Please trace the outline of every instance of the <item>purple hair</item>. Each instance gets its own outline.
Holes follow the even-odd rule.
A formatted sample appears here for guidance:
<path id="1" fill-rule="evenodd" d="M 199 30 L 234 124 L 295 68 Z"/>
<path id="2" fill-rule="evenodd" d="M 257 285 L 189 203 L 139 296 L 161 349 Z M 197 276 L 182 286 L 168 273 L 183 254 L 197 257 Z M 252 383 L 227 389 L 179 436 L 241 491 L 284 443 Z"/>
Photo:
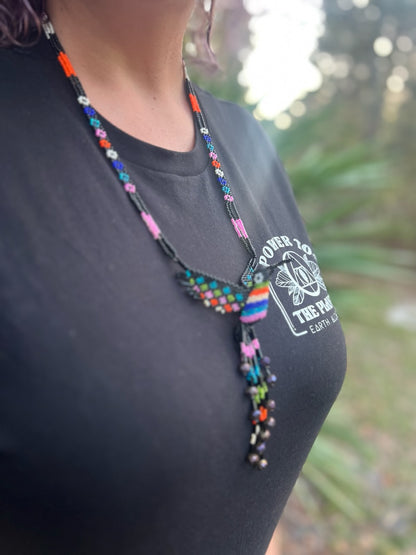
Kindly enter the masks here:
<path id="1" fill-rule="evenodd" d="M 41 15 L 44 8 L 44 0 L 0 0 L 0 47 L 11 46 L 18 46 L 31 45 L 39 39 L 41 31 Z M 210 40 L 215 0 L 211 0 L 209 11 L 205 11 L 204 4 L 204 0 L 200 0 L 198 7 L 205 20 L 202 25 L 204 28 L 194 35 L 195 41 L 199 43 L 205 40 L 205 48 L 208 52 L 208 56 L 212 61 L 213 55 L 210 45 Z"/>
<path id="2" fill-rule="evenodd" d="M 43 8 L 43 0 L 0 0 L 0 47 L 16 45 L 31 44 L 39 38 L 41 27 L 41 15 Z M 33 42 L 33 31 L 37 31 Z"/>

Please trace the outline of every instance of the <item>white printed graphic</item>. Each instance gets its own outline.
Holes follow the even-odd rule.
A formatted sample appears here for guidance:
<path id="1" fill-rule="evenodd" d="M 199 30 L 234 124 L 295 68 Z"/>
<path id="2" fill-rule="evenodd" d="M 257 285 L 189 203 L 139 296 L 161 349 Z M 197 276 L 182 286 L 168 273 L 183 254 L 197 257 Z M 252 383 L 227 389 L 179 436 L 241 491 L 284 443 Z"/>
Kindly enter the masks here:
<path id="1" fill-rule="evenodd" d="M 292 296 L 293 304 L 297 306 L 302 304 L 306 295 L 314 297 L 318 296 L 322 290 L 327 291 L 320 273 L 318 265 L 313 261 L 308 259 L 306 254 L 302 256 L 293 251 L 289 251 L 284 254 L 284 259 L 290 260 L 290 263 L 286 264 L 284 269 L 279 272 L 275 281 L 276 286 L 284 287 L 288 289 L 288 293 Z"/>
<path id="2" fill-rule="evenodd" d="M 271 297 L 281 312 L 292 333 L 296 336 L 301 336 L 310 333 L 315 334 L 325 329 L 338 320 L 337 315 L 328 294 L 315 257 L 309 245 L 303 243 L 296 238 L 290 239 L 286 236 L 278 236 L 269 239 L 263 249 L 259 262 L 266 267 L 282 259 L 288 262 L 281 266 L 276 276 L 270 283 L 270 291 Z"/>

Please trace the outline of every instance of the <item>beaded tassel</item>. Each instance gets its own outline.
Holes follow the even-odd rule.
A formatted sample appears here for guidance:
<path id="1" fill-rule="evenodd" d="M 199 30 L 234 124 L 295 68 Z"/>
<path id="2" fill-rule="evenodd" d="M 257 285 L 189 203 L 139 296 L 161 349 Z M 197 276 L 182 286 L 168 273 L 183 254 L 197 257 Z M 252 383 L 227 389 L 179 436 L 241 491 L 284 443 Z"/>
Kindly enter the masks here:
<path id="1" fill-rule="evenodd" d="M 247 382 L 246 393 L 251 399 L 251 409 L 249 417 L 253 427 L 251 432 L 248 460 L 252 466 L 261 470 L 266 468 L 268 463 L 264 456 L 267 440 L 270 436 L 270 428 L 275 425 L 275 419 L 268 414 L 275 409 L 275 401 L 268 398 L 269 387 L 274 386 L 277 380 L 276 376 L 270 372 L 270 359 L 262 354 L 260 343 L 254 331 L 253 325 L 267 316 L 269 293 L 269 279 L 277 266 L 290 262 L 290 258 L 265 269 L 254 272 L 252 288 L 247 288 L 221 280 L 205 274 L 188 269 L 176 275 L 180 283 L 194 299 L 202 301 L 206 307 L 215 309 L 219 313 L 224 314 L 236 312 L 240 312 L 240 325 L 237 331 L 241 357 L 240 370 Z"/>
<path id="2" fill-rule="evenodd" d="M 250 441 L 250 448 L 248 456 L 248 462 L 261 470 L 267 467 L 268 461 L 263 457 L 266 449 L 266 442 L 269 438 L 271 434 L 269 429 L 275 425 L 275 419 L 268 414 L 275 409 L 275 401 L 268 398 L 269 386 L 273 386 L 277 379 L 275 375 L 270 373 L 270 358 L 262 355 L 260 344 L 256 336 L 252 326 L 242 323 L 241 326 L 241 340 L 240 345 L 241 361 L 240 370 L 245 377 L 248 383 L 246 391 L 251 400 L 251 411 L 250 418 L 253 426 Z"/>

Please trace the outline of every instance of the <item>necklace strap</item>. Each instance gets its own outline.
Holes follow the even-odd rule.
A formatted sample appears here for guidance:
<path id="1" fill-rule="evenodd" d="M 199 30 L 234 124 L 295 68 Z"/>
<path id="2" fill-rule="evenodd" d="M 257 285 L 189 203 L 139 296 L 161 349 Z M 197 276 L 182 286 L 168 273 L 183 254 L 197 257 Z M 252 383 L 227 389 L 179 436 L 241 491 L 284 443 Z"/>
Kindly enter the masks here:
<path id="1" fill-rule="evenodd" d="M 122 184 L 130 199 L 139 212 L 150 233 L 168 257 L 185 269 L 190 268 L 179 256 L 172 245 L 163 234 L 150 212 L 132 180 L 125 164 L 121 159 L 111 142 L 108 134 L 86 94 L 84 89 L 65 51 L 56 34 L 53 26 L 47 15 L 43 14 L 43 29 L 46 37 L 56 52 L 57 58 L 76 95 L 77 100 L 84 112 L 90 125 L 93 129 L 99 145 L 103 150 L 117 177 Z M 221 188 L 226 210 L 238 238 L 250 255 L 250 258 L 240 278 L 241 283 L 249 288 L 252 284 L 252 278 L 257 265 L 257 257 L 256 252 L 237 209 L 231 188 L 215 148 L 203 113 L 194 88 L 184 64 L 184 74 L 186 89 L 192 110 L 200 133 L 205 142 L 215 178 Z"/>

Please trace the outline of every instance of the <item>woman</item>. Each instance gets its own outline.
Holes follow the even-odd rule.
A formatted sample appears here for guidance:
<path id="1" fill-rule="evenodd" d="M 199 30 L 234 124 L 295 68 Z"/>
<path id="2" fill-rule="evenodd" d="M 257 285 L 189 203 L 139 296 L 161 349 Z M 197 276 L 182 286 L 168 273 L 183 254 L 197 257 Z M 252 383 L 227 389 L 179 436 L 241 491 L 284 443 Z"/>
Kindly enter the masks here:
<path id="1" fill-rule="evenodd" d="M 225 554 L 263 555 L 308 452 L 340 388 L 345 370 L 344 340 L 282 166 L 260 127 L 245 110 L 183 82 L 182 40 L 195 0 L 92 0 L 48 0 L 42 37 L 32 46 L 13 46 L 40 19 L 40 2 L 1 0 L 0 94 L 2 189 L 0 208 L 1 255 L 0 550 L 1 554 Z M 270 301 L 265 292 L 257 304 L 248 300 L 248 292 L 259 291 L 270 278 Z M 241 369 L 233 331 L 240 320 Z M 198 297 L 220 310 L 208 310 L 185 293 Z M 210 281 L 206 289 L 194 284 L 200 277 Z M 263 444 L 275 422 L 265 456 Z M 265 353 L 271 357 L 274 379 Z"/>

